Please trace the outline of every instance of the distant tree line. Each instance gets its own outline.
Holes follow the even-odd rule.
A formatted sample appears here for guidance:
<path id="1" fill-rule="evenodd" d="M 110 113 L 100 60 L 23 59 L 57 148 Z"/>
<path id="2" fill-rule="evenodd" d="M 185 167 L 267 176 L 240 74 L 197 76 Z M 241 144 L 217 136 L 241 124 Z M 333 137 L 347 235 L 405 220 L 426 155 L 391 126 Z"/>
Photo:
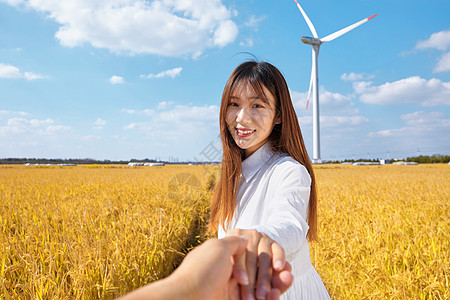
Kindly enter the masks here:
<path id="1" fill-rule="evenodd" d="M 108 160 L 97 160 L 88 158 L 80 159 L 57 159 L 35 158 L 4 158 L 0 160 L 0 164 L 24 164 L 28 163 L 33 164 L 127 164 L 131 161 L 132 162 L 156 162 L 156 160 L 147 158 L 142 160 L 136 159 L 132 159 L 128 161 L 124 161 L 122 160 L 118 161 Z"/>
<path id="2" fill-rule="evenodd" d="M 158 162 L 157 160 L 148 158 L 142 159 L 135 159 L 135 158 L 126 161 L 122 160 L 117 161 L 109 160 L 97 160 L 88 158 L 80 159 L 56 159 L 34 158 L 4 158 L 0 160 L 0 164 L 24 164 L 28 163 L 33 164 L 127 164 L 130 162 L 141 162 L 145 163 L 150 162 Z M 405 159 L 392 159 L 391 162 L 399 161 L 403 161 L 432 164 L 433 163 L 450 163 L 450 156 L 448 155 L 435 154 L 431 156 L 425 156 L 409 157 Z M 381 159 L 347 159 L 345 160 L 327 161 L 327 163 L 334 163 L 338 164 L 343 163 L 366 162 L 377 162 Z M 169 162 L 160 161 L 166 163 L 171 163 Z"/>
<path id="3" fill-rule="evenodd" d="M 423 155 L 415 157 L 410 157 L 403 159 L 390 159 L 391 162 L 401 161 L 414 162 L 426 164 L 441 163 L 449 163 L 450 161 L 450 156 L 448 155 L 435 154 L 431 156 L 423 156 Z M 344 163 L 365 162 L 377 162 L 381 160 L 381 159 L 376 158 L 378 159 L 348 159 L 336 161 L 328 161 L 328 163 Z"/>
<path id="4" fill-rule="evenodd" d="M 405 161 L 413 161 L 419 163 L 449 163 L 450 161 L 450 157 L 449 155 L 445 155 L 435 154 L 431 156 L 420 156 L 408 158 L 405 159 Z"/>

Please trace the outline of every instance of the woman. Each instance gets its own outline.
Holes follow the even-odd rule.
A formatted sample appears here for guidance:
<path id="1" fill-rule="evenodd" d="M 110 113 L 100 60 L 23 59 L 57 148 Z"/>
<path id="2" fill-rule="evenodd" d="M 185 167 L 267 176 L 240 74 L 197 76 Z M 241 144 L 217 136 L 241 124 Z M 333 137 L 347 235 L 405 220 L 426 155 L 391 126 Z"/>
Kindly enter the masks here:
<path id="1" fill-rule="evenodd" d="M 241 281 L 249 284 L 240 286 L 242 299 L 264 299 L 271 288 L 270 276 L 272 269 L 276 271 L 284 266 L 284 258 L 292 265 L 293 285 L 280 299 L 330 299 L 325 287 L 311 263 L 308 240 L 313 241 L 316 237 L 317 225 L 315 180 L 311 163 L 307 154 L 296 115 L 292 103 L 287 85 L 280 71 L 269 63 L 250 61 L 241 64 L 232 73 L 225 86 L 222 97 L 220 112 L 220 126 L 223 149 L 222 172 L 211 203 L 211 230 L 218 229 L 219 238 L 229 235 L 243 235 L 249 239 L 246 252 L 236 257 L 233 275 Z"/>

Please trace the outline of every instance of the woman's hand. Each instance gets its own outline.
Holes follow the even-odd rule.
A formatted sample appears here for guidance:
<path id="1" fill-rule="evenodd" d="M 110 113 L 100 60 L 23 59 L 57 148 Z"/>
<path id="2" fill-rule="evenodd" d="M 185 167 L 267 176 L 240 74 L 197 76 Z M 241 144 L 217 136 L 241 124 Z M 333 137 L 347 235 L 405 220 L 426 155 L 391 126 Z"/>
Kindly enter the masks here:
<path id="1" fill-rule="evenodd" d="M 266 299 L 267 296 L 272 294 L 271 290 L 274 286 L 272 280 L 275 271 L 279 273 L 286 269 L 286 265 L 285 256 L 283 248 L 265 234 L 254 230 L 238 229 L 234 229 L 227 233 L 227 236 L 245 236 L 249 240 L 245 252 L 233 256 L 234 263 L 233 268 L 233 275 L 241 285 L 241 299 L 245 300 L 258 299 Z"/>

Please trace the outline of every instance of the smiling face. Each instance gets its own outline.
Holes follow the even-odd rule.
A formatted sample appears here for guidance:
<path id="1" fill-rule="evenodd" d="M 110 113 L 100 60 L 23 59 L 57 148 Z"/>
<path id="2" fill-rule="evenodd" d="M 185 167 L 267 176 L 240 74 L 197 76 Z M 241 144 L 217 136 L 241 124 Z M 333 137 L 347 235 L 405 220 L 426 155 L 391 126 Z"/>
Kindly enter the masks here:
<path id="1" fill-rule="evenodd" d="M 263 86 L 264 95 L 259 97 L 250 84 L 246 83 L 242 83 L 235 87 L 230 96 L 226 112 L 226 121 L 227 127 L 235 142 L 241 149 L 245 150 L 245 156 L 246 158 L 252 154 L 263 145 L 267 142 L 275 124 L 280 124 L 279 118 L 276 118 L 276 100 L 266 87 Z"/>

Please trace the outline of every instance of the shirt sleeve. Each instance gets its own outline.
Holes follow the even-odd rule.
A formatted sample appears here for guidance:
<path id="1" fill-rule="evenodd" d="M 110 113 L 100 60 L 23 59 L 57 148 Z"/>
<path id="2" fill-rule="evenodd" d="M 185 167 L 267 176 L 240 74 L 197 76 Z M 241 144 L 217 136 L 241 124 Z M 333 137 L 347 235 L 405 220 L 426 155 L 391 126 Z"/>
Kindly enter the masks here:
<path id="1" fill-rule="evenodd" d="M 299 163 L 291 159 L 283 162 L 277 165 L 269 180 L 269 184 L 274 190 L 273 196 L 270 196 L 265 199 L 265 205 L 261 224 L 251 228 L 267 235 L 283 247 L 287 259 L 293 258 L 300 249 L 305 241 L 309 227 L 307 223 L 307 218 L 311 181 L 309 174 L 305 167 Z"/>

